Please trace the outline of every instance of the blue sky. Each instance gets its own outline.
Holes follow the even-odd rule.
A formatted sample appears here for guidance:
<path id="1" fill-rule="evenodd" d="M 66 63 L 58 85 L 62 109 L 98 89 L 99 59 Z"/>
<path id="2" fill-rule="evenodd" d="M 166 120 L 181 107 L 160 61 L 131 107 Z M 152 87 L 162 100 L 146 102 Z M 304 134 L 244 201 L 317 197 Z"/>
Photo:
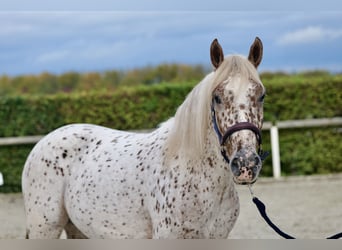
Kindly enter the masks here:
<path id="1" fill-rule="evenodd" d="M 163 5 L 154 5 L 157 0 L 148 0 L 146 4 L 134 5 L 131 0 L 124 1 L 115 8 L 106 7 L 109 1 L 99 0 L 98 5 L 90 4 L 80 5 L 81 1 L 73 1 L 74 5 L 46 5 L 40 0 L 32 0 L 30 5 L 14 5 L 17 0 L 13 0 L 8 2 L 0 13 L 0 74 L 16 75 L 25 74 L 38 74 L 44 71 L 58 74 L 68 71 L 101 71 L 115 69 L 128 69 L 163 63 L 181 63 L 210 65 L 209 48 L 212 39 L 218 38 L 226 54 L 236 53 L 246 55 L 256 35 L 264 42 L 264 58 L 259 70 L 264 71 L 272 70 L 295 71 L 323 69 L 342 73 L 342 11 L 328 4 L 334 1 L 327 1 L 323 8 L 312 4 L 309 11 L 299 4 L 296 8 L 280 8 L 268 5 L 264 8 L 241 7 L 237 4 L 227 7 L 227 1 L 217 0 L 210 1 L 211 5 L 196 5 L 197 1 L 191 0 L 179 7 L 185 0 L 176 0 Z M 219 10 L 211 7 L 226 4 Z"/>

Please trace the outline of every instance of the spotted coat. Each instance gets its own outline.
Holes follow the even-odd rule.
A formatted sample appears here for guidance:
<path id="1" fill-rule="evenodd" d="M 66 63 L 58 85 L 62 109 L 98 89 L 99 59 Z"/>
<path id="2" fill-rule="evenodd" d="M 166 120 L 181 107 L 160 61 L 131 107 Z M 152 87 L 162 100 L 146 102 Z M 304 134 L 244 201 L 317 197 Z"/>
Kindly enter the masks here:
<path id="1" fill-rule="evenodd" d="M 29 155 L 22 174 L 22 186 L 26 216 L 27 238 L 58 238 L 64 228 L 69 238 L 226 238 L 237 220 L 239 209 L 238 197 L 234 184 L 253 183 L 256 179 L 261 168 L 260 158 L 256 152 L 257 142 L 254 134 L 248 130 L 242 130 L 231 136 L 225 145 L 220 145 L 211 116 L 211 109 L 215 110 L 218 128 L 222 134 L 233 123 L 248 122 L 261 129 L 263 108 L 262 101 L 265 91 L 256 71 L 262 56 L 262 43 L 257 37 L 251 47 L 248 59 L 238 56 L 224 58 L 222 49 L 215 39 L 211 46 L 211 59 L 215 70 L 204 78 L 192 91 L 177 111 L 175 117 L 171 118 L 151 133 L 144 134 L 125 132 L 90 124 L 75 124 L 64 126 L 53 131 L 37 143 Z M 229 165 L 221 153 L 223 147 L 232 160 Z"/>
<path id="2" fill-rule="evenodd" d="M 71 222 L 87 237 L 94 238 L 226 238 L 236 219 L 239 211 L 238 199 L 227 164 L 214 157 L 206 156 L 183 165 L 176 154 L 170 166 L 163 165 L 161 148 L 169 130 L 164 127 L 150 134 L 133 134 L 87 124 L 75 124 L 60 128 L 47 136 L 35 146 L 28 159 L 24 170 L 23 187 L 26 206 L 28 233 L 30 238 L 57 238 L 64 227 Z"/>

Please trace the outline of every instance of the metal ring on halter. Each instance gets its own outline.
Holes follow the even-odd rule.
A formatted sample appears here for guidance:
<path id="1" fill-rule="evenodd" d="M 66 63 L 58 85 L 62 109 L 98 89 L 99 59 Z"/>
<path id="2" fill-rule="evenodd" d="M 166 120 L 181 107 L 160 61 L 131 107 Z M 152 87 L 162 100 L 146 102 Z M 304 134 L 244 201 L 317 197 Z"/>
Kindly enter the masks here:
<path id="1" fill-rule="evenodd" d="M 213 126 L 216 133 L 218 137 L 220 144 L 222 148 L 221 153 L 223 157 L 227 162 L 229 165 L 230 161 L 224 148 L 223 147 L 230 136 L 234 133 L 241 130 L 251 130 L 256 136 L 258 143 L 258 154 L 262 161 L 269 155 L 269 152 L 263 152 L 262 147 L 262 139 L 260 129 L 253 124 L 249 122 L 241 122 L 236 124 L 232 126 L 222 135 L 217 123 L 216 113 L 214 107 L 214 98 L 212 99 L 211 108 L 211 114 Z"/>

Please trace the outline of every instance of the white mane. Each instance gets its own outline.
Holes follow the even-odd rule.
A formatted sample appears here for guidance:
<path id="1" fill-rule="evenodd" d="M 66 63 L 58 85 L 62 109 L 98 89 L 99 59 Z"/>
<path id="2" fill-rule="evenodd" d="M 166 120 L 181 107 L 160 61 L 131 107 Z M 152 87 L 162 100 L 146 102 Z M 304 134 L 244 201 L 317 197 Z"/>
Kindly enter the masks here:
<path id="1" fill-rule="evenodd" d="M 167 158 L 170 157 L 177 155 L 176 154 L 188 157 L 195 157 L 199 158 L 203 153 L 207 138 L 210 119 L 210 108 L 212 97 L 212 93 L 216 87 L 230 77 L 234 80 L 234 76 L 238 76 L 242 80 L 248 83 L 250 79 L 260 80 L 255 67 L 245 58 L 239 55 L 235 55 L 224 58 L 225 59 L 216 71 L 210 73 L 198 84 L 194 88 L 189 94 L 183 103 L 178 108 L 174 118 L 174 123 L 165 146 L 167 149 Z"/>

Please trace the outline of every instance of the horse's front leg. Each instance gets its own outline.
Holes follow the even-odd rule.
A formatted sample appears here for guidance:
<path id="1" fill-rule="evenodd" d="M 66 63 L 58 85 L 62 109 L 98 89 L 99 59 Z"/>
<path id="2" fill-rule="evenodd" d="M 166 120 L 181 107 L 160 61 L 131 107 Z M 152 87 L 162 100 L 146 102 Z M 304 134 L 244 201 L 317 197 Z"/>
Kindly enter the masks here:
<path id="1" fill-rule="evenodd" d="M 154 206 L 153 212 L 151 213 L 152 225 L 152 237 L 155 239 L 201 239 L 210 238 L 209 234 L 208 227 L 205 222 L 207 217 L 200 214 L 198 209 L 191 207 L 188 208 L 181 203 L 178 205 L 172 203 L 172 198 L 171 202 L 167 197 L 164 201 L 156 200 Z"/>
<path id="2" fill-rule="evenodd" d="M 153 228 L 153 239 L 204 239 L 209 237 L 204 233 L 204 232 L 203 228 L 200 228 L 200 226 L 193 223 L 182 223 L 178 224 L 177 222 L 173 222 L 173 218 L 172 220 L 171 217 L 166 216 L 164 219 L 160 219 L 159 222 L 154 223 Z M 171 222 L 172 224 L 169 223 Z"/>
<path id="3" fill-rule="evenodd" d="M 226 239 L 229 233 L 235 224 L 239 211 L 239 203 L 235 187 L 228 189 L 223 189 L 221 194 L 217 195 L 217 200 L 214 194 L 206 196 L 197 193 L 186 195 L 174 195 L 168 196 L 173 193 L 165 192 L 165 196 L 158 200 L 154 200 L 152 214 L 151 212 L 153 238 L 184 239 Z M 162 194 L 164 192 L 162 187 Z"/>

